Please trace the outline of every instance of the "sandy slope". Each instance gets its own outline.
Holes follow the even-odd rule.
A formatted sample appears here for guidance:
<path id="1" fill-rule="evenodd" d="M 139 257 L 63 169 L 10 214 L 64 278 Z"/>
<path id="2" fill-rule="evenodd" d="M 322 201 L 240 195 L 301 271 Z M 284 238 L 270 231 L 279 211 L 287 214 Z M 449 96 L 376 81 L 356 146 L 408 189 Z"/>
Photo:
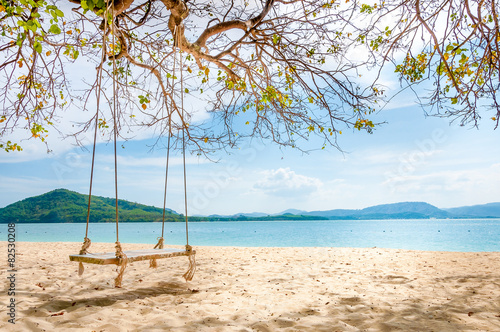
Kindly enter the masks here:
<path id="1" fill-rule="evenodd" d="M 79 251 L 80 243 L 18 243 L 16 287 L 17 317 L 15 325 L 9 324 L 5 310 L 10 298 L 4 290 L 0 295 L 0 330 L 19 331 L 279 331 L 500 331 L 500 253 L 469 253 L 423 252 L 372 248 L 368 249 L 336 248 L 255 248 L 197 247 L 197 272 L 193 281 L 188 284 L 181 277 L 187 267 L 187 257 L 182 257 L 159 260 L 159 269 L 149 269 L 147 262 L 137 262 L 128 266 L 121 290 L 113 287 L 116 267 L 87 265 L 82 279 L 77 276 L 77 263 L 69 262 L 68 255 Z M 92 244 L 92 252 L 113 251 L 113 244 Z M 152 247 L 152 245 L 123 244 L 125 250 Z M 2 259 L 1 276 L 7 286 L 6 259 Z M 6 242 L 0 242 L 0 251 L 7 257 Z"/>

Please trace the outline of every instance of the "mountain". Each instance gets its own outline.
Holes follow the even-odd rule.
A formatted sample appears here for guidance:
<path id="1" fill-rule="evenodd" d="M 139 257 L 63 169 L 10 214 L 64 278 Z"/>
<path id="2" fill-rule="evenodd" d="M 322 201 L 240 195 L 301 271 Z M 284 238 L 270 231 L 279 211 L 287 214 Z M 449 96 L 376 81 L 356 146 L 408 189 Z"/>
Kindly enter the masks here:
<path id="1" fill-rule="evenodd" d="M 440 209 L 430 204 L 423 202 L 401 202 L 397 203 L 378 205 L 361 209 L 340 209 L 308 212 L 295 209 L 289 209 L 277 214 L 269 214 L 257 212 L 251 213 L 241 213 L 230 215 L 195 216 L 188 218 L 192 221 L 261 221 L 284 220 L 313 220 L 332 219 L 355 220 L 386 219 L 418 219 L 441 218 L 500 218 L 500 203 L 493 203 L 444 209 Z M 19 223 L 53 223 L 68 222 L 73 223 L 86 221 L 87 212 L 88 196 L 64 189 L 57 189 L 42 195 L 28 198 L 17 202 L 0 209 L 0 223 L 14 222 Z M 124 222 L 150 222 L 161 221 L 163 210 L 159 208 L 118 199 L 119 213 L 119 221 Z M 92 195 L 90 219 L 91 222 L 115 222 L 115 199 Z M 183 221 L 183 216 L 167 208 L 166 215 L 166 221 Z"/>
<path id="2" fill-rule="evenodd" d="M 454 215 L 458 215 L 474 217 L 489 217 L 500 218 L 500 203 L 489 203 L 487 204 L 470 206 L 458 207 L 454 208 L 442 209 Z"/>
<path id="3" fill-rule="evenodd" d="M 272 214 L 272 216 L 294 215 L 308 217 L 318 217 L 332 219 L 355 220 L 384 219 L 418 219 L 441 218 L 466 218 L 467 216 L 460 213 L 454 213 L 440 209 L 430 204 L 423 202 L 399 202 L 401 203 L 386 204 L 378 205 L 361 209 L 338 209 L 322 211 L 313 211 L 309 212 L 295 209 L 289 209 L 277 214 Z M 250 214 L 237 214 L 233 216 L 246 215 L 252 215 Z M 477 217 L 483 216 L 479 213 L 473 216 Z"/>
<path id="4" fill-rule="evenodd" d="M 307 214 L 307 212 L 303 210 L 293 209 L 288 209 L 286 210 L 281 212 L 273 215 L 282 215 L 286 214 L 301 215 Z"/>
<path id="5" fill-rule="evenodd" d="M 494 216 L 500 217 L 500 203 L 491 203 L 486 205 L 448 209 L 440 209 L 430 204 L 423 202 L 402 202 L 398 203 L 378 205 L 361 209 L 339 209 L 324 211 L 316 211 L 301 213 L 309 216 L 317 216 L 326 217 L 330 219 L 353 219 L 357 220 L 364 219 L 418 219 L 441 218 L 466 218 L 470 217 L 481 218 L 486 218 Z"/>
<path id="6" fill-rule="evenodd" d="M 360 211 L 361 216 L 393 215 L 396 216 L 401 214 L 410 215 L 420 216 L 420 218 L 448 218 L 452 215 L 430 204 L 423 202 L 402 202 L 400 203 L 386 204 L 365 208 Z"/>
<path id="7" fill-rule="evenodd" d="M 0 223 L 14 222 L 19 223 L 31 223 L 35 222 L 52 223 L 68 222 L 72 223 L 77 222 L 86 222 L 88 198 L 88 196 L 64 189 L 57 189 L 39 196 L 31 197 L 12 204 L 4 208 L 0 209 Z M 163 210 L 153 206 L 148 206 L 123 200 L 118 200 L 119 214 L 119 221 L 128 222 L 161 221 Z M 90 222 L 115 222 L 115 199 L 96 196 L 92 196 L 90 214 Z M 182 217 L 171 209 L 166 212 L 166 221 L 182 221 Z"/>
<path id="8" fill-rule="evenodd" d="M 64 189 L 59 189 L 37 196 L 22 200 L 0 209 L 0 223 L 73 223 L 86 222 L 88 200 L 88 196 Z M 162 222 L 163 209 L 118 199 L 119 222 Z M 190 221 L 227 221 L 290 220 L 308 220 L 327 219 L 322 217 L 296 215 L 292 214 L 270 215 L 263 213 L 246 213 L 229 216 L 214 215 L 207 217 L 202 216 L 190 217 Z M 92 196 L 90 214 L 90 222 L 115 222 L 115 199 L 97 196 Z M 167 208 L 165 221 L 184 221 L 183 216 Z"/>

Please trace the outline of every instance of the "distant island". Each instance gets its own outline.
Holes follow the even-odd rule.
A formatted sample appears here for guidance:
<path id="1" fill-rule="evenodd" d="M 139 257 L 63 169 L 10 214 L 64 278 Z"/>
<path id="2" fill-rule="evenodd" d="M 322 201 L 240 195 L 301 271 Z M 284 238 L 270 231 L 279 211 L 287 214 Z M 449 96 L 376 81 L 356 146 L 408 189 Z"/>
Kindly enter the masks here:
<path id="1" fill-rule="evenodd" d="M 14 222 L 19 223 L 79 223 L 86 222 L 87 217 L 88 195 L 82 194 L 65 189 L 57 189 L 38 196 L 24 199 L 0 209 L 0 223 Z M 118 199 L 119 222 L 161 222 L 163 218 L 163 209 Z M 189 217 L 189 221 L 262 221 L 285 220 L 325 220 L 329 218 L 285 213 L 284 214 L 253 217 L 243 215 L 225 216 L 195 216 Z M 115 222 L 115 199 L 98 196 L 92 196 L 90 212 L 90 221 L 94 223 Z M 179 222 L 184 221 L 184 215 L 167 208 L 165 215 L 165 222 Z"/>
<path id="2" fill-rule="evenodd" d="M 191 216 L 188 220 L 201 222 L 224 221 L 268 221 L 329 220 L 362 220 L 385 219 L 453 219 L 476 218 L 500 218 L 500 203 L 494 203 L 445 209 L 440 209 L 430 204 L 423 202 L 402 202 L 400 203 L 386 204 L 369 207 L 362 209 L 339 209 L 323 211 L 306 211 L 290 209 L 277 214 L 253 213 L 241 213 L 230 215 Z M 77 223 L 86 222 L 87 213 L 88 195 L 82 194 L 65 189 L 57 189 L 44 194 L 24 199 L 0 209 L 0 223 Z M 118 200 L 120 222 L 162 222 L 163 209 L 123 200 Z M 115 199 L 92 195 L 91 205 L 90 222 L 115 222 Z M 168 222 L 179 222 L 184 220 L 184 216 L 167 208 L 164 219 Z"/>

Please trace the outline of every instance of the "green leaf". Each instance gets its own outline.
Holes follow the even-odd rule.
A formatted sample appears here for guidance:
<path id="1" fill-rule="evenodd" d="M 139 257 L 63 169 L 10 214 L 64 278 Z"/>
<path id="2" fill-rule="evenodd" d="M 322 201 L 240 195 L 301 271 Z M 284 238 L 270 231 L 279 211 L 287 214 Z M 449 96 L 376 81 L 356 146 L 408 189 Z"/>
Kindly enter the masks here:
<path id="1" fill-rule="evenodd" d="M 84 9 L 84 13 L 90 9 L 89 6 L 88 2 L 86 0 L 82 0 L 81 3 L 82 8 Z"/>
<path id="2" fill-rule="evenodd" d="M 58 25 L 54 24 L 50 26 L 49 32 L 50 32 L 54 34 L 60 34 L 61 32 L 61 30 Z"/>
<path id="3" fill-rule="evenodd" d="M 453 104 L 457 104 L 458 100 L 457 98 L 451 98 L 452 105 Z"/>
<path id="4" fill-rule="evenodd" d="M 273 34 L 273 44 L 274 44 L 276 45 L 281 38 L 276 34 Z"/>
<path id="5" fill-rule="evenodd" d="M 42 47 L 41 43 L 37 41 L 37 42 L 34 43 L 34 50 L 38 53 L 40 54 L 42 51 Z"/>

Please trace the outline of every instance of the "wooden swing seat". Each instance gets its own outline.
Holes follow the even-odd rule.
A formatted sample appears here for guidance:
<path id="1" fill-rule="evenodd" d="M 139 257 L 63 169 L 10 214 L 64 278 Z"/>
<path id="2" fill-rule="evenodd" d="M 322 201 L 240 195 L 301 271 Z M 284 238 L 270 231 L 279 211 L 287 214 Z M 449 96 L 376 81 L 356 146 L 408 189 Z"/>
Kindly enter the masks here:
<path id="1" fill-rule="evenodd" d="M 136 250 L 124 251 L 124 253 L 127 257 L 129 263 L 132 262 L 154 259 L 158 259 L 182 256 L 189 256 L 197 253 L 193 250 L 189 251 L 182 249 L 165 248 L 167 249 L 150 249 Z M 105 253 L 89 253 L 82 255 L 69 255 L 70 261 L 74 261 L 86 263 L 104 265 L 113 264 L 118 265 L 119 261 L 114 252 L 109 252 Z"/>

